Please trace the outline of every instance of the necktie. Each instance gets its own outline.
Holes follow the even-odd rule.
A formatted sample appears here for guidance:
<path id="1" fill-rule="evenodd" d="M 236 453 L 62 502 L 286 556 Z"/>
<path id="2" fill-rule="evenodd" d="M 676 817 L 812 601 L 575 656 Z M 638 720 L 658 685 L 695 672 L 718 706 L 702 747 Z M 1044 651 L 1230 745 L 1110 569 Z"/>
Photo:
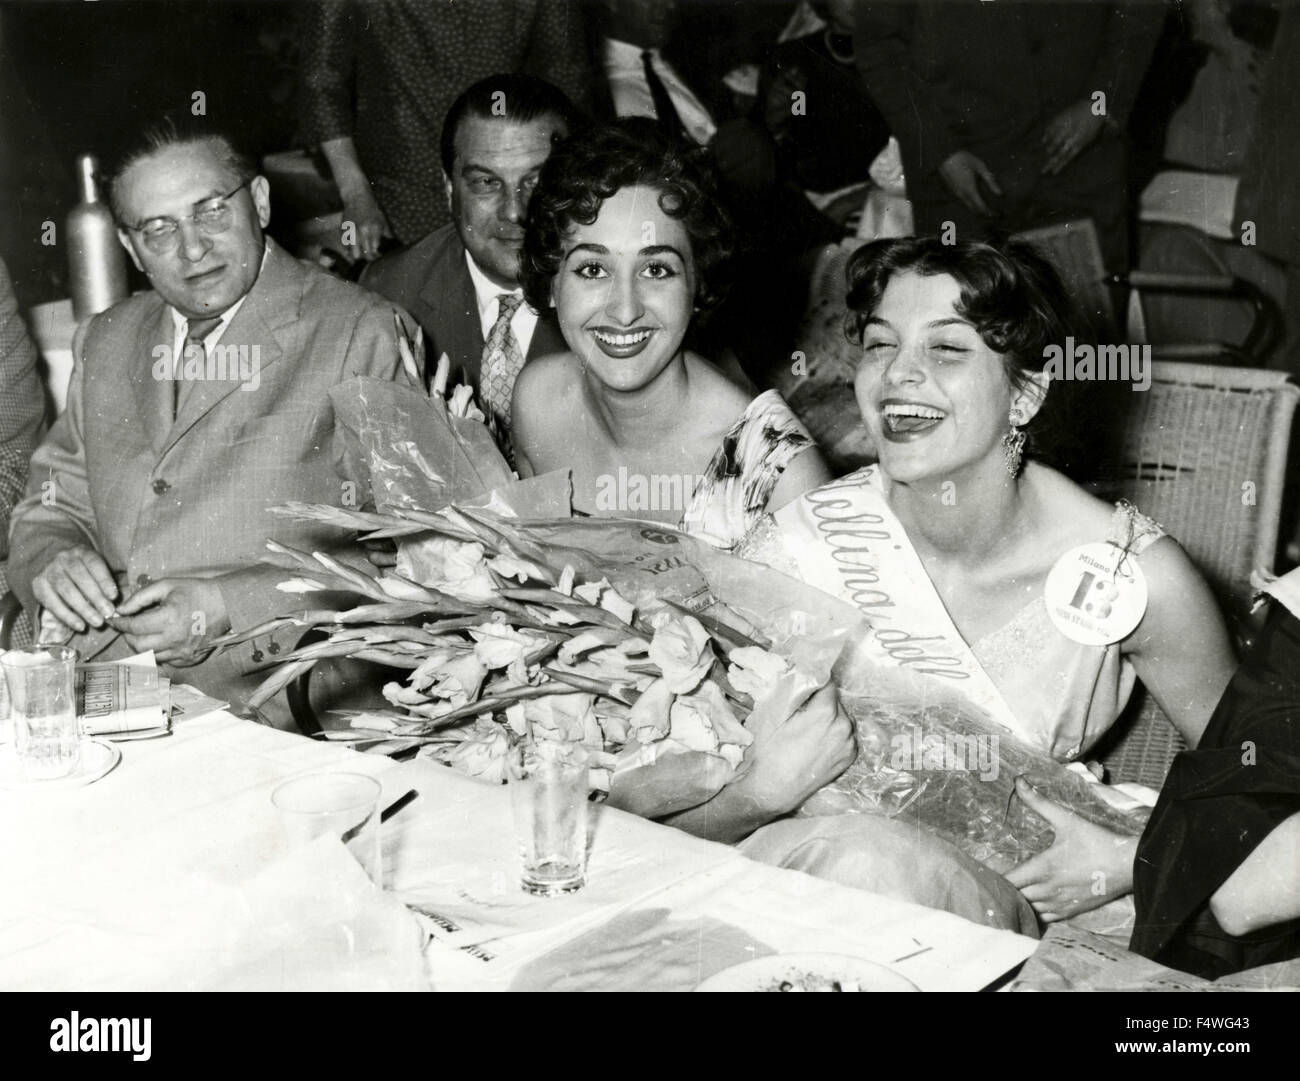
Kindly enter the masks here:
<path id="1" fill-rule="evenodd" d="M 670 137 L 680 140 L 688 140 L 686 129 L 666 87 L 655 69 L 653 62 L 653 54 L 651 50 L 644 50 L 642 56 L 645 76 L 660 125 Z"/>
<path id="2" fill-rule="evenodd" d="M 522 297 L 512 294 L 500 294 L 497 299 L 499 304 L 498 316 L 485 344 L 481 366 L 480 383 L 483 401 L 487 411 L 494 418 L 503 442 L 508 442 L 511 421 L 511 402 L 515 381 L 524 363 L 524 358 L 511 326 L 511 319 L 522 302 Z"/>
<path id="3" fill-rule="evenodd" d="M 181 391 L 185 360 L 189 358 L 193 349 L 198 349 L 203 359 L 204 372 L 206 376 L 206 361 L 207 355 L 204 340 L 221 321 L 220 316 L 187 321 L 187 325 L 182 354 L 174 373 L 176 377 L 173 382 L 173 418 L 179 415 L 181 403 Z"/>

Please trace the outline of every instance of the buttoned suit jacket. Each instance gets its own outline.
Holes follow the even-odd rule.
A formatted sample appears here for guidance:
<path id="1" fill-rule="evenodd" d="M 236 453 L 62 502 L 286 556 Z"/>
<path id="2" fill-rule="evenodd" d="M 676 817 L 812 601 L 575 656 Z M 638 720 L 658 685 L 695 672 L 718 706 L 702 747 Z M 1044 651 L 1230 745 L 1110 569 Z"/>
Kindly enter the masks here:
<path id="1" fill-rule="evenodd" d="M 300 263 L 268 239 L 269 253 L 258 279 L 216 346 L 243 363 L 235 378 L 182 381 L 179 414 L 173 419 L 173 382 L 154 373 L 167 369 L 175 330 L 169 307 L 155 291 L 133 296 L 96 317 L 79 343 L 65 410 L 33 457 L 27 496 L 14 511 L 10 581 L 26 607 L 35 611 L 32 581 L 60 551 L 83 544 L 99 552 L 117 578 L 123 597 L 164 576 L 217 578 L 234 631 L 246 630 L 290 609 L 327 606 L 329 598 L 281 593 L 274 586 L 290 574 L 263 564 L 268 538 L 305 550 L 341 549 L 348 537 L 333 529 L 273 515 L 269 509 L 292 500 L 354 507 L 365 496 L 337 473 L 330 388 L 356 375 L 405 380 L 397 348 L 393 308 L 369 292 Z M 167 674 L 239 706 L 267 673 L 255 671 L 292 647 L 301 630 L 266 636 Z M 109 629 L 74 636 L 71 644 L 86 657 L 107 659 L 128 653 L 126 640 Z M 276 723 L 288 722 L 281 703 Z"/>
<path id="2" fill-rule="evenodd" d="M 409 248 L 384 256 L 366 269 L 360 283 L 405 309 L 424 330 L 426 367 L 431 374 L 442 352 L 450 358 L 453 385 L 457 380 L 480 391 L 480 367 L 485 343 L 473 282 L 467 266 L 465 248 L 453 224 L 438 229 Z M 525 361 L 567 350 L 553 307 L 540 313 Z"/>

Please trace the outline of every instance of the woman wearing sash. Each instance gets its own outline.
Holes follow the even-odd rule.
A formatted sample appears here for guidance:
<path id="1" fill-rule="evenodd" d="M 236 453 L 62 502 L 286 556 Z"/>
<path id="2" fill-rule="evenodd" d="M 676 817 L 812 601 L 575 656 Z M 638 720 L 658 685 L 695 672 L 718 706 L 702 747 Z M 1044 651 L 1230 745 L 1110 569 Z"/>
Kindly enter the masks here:
<path id="1" fill-rule="evenodd" d="M 1233 671 L 1234 661 L 1222 619 L 1209 590 L 1178 545 L 1130 505 L 1108 506 L 1035 458 L 1051 386 L 1046 357 L 1065 342 L 1067 301 L 1053 269 L 1027 248 L 912 238 L 873 242 L 850 260 L 847 332 L 863 349 L 855 381 L 856 398 L 878 453 L 879 463 L 799 497 L 758 527 L 740 551 L 859 606 L 868 619 L 870 656 L 953 687 L 1021 740 L 1061 761 L 1079 760 L 1119 716 L 1138 677 L 1193 748 Z M 942 842 L 886 819 L 847 815 L 776 823 L 747 842 L 749 854 L 980 918 L 988 907 L 989 871 Z M 1050 822 L 1056 837 L 1048 849 L 1005 874 L 1039 916 L 1049 922 L 1082 912 L 1131 891 L 1136 837 L 1123 839 L 1066 811 L 1018 782 L 1019 797 Z M 960 870 L 979 882 L 971 904 L 953 902 Z M 1022 911 L 982 922 L 1023 925 Z"/>

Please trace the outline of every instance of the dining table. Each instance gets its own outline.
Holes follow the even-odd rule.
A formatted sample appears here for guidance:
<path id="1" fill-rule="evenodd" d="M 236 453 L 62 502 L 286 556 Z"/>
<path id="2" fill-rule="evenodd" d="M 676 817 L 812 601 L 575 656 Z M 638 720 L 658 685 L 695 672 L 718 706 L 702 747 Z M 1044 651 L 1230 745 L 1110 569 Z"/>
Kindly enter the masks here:
<path id="1" fill-rule="evenodd" d="M 923 990 L 983 990 L 1003 983 L 1035 949 L 1035 939 L 747 859 L 736 850 L 602 805 L 592 804 L 586 886 L 570 895 L 542 898 L 523 892 L 508 790 L 427 759 L 403 761 L 277 730 L 222 710 L 174 721 L 169 735 L 114 744 L 121 758 L 107 774 L 83 786 L 14 784 L 1 789 L 0 989 L 52 991 L 283 990 L 693 990 L 708 978 L 750 961 L 816 952 L 874 962 Z M 272 804 L 271 791 L 286 779 L 318 771 L 366 773 L 381 782 L 383 807 L 412 790 L 418 794 L 382 825 L 383 887 L 379 890 L 337 837 L 290 841 Z"/>

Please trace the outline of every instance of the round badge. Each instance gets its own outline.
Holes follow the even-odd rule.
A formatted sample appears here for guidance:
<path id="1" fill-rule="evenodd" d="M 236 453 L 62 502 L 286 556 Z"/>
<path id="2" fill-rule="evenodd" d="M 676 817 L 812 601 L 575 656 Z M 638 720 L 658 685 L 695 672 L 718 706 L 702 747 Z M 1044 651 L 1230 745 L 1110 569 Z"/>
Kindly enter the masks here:
<path id="1" fill-rule="evenodd" d="M 1104 646 L 1121 641 L 1137 627 L 1148 606 L 1148 589 L 1144 575 L 1133 554 L 1124 555 L 1119 547 L 1106 543 L 1092 543 L 1072 549 L 1060 558 L 1049 573 L 1044 590 L 1045 604 L 1055 625 L 1067 638 L 1086 645 Z"/>

